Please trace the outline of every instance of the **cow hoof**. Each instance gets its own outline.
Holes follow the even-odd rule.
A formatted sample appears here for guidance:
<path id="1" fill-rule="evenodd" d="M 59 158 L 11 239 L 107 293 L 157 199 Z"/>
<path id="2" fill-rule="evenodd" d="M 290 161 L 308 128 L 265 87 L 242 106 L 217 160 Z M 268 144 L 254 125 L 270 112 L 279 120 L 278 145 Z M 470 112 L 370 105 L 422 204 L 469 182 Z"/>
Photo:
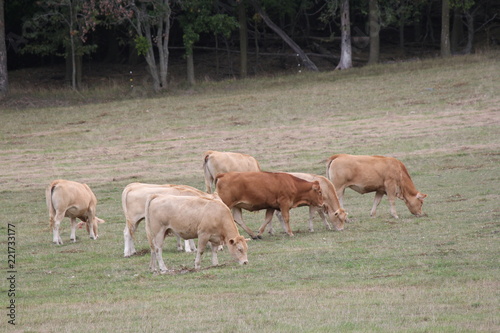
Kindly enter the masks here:
<path id="1" fill-rule="evenodd" d="M 263 236 L 260 235 L 252 237 L 252 239 L 257 240 L 262 239 L 262 237 Z"/>
<path id="2" fill-rule="evenodd" d="M 69 239 L 74 243 L 76 243 L 76 239 Z"/>

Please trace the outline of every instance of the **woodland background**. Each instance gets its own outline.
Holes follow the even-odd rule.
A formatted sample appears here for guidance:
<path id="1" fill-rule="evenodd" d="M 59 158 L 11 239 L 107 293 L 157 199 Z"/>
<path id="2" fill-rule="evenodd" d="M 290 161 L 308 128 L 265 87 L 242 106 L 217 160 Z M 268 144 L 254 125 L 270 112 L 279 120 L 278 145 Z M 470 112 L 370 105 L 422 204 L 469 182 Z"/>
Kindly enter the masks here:
<path id="1" fill-rule="evenodd" d="M 216 80 L 308 70 L 322 71 L 381 62 L 386 62 L 456 54 L 468 54 L 480 49 L 498 47 L 500 36 L 500 3 L 492 0 L 326 0 L 259 0 L 223 1 L 191 0 L 183 1 L 147 0 L 143 1 L 127 0 L 13 0 L 4 2 L 5 33 L 0 38 L 5 38 L 6 51 L 0 50 L 0 60 L 6 60 L 7 67 L 1 73 L 11 72 L 11 80 L 24 86 L 35 85 L 46 87 L 70 85 L 75 90 L 81 90 L 104 80 L 119 78 L 130 81 L 132 87 L 143 86 L 142 96 L 147 95 L 149 90 L 158 91 L 194 85 L 197 80 Z M 3 79 L 0 88 L 4 92 L 8 90 L 8 80 Z M 34 71 L 42 68 L 46 69 L 39 74 Z"/>

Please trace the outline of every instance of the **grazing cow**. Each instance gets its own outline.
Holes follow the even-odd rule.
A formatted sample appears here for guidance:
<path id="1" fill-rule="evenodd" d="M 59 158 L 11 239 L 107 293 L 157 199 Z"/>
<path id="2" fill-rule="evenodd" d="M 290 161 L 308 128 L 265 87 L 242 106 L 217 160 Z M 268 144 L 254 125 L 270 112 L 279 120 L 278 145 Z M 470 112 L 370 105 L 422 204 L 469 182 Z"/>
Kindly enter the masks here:
<path id="1" fill-rule="evenodd" d="M 305 173 L 288 173 L 294 176 L 310 182 L 317 181 L 319 182 L 323 197 L 324 205 L 322 210 L 316 206 L 309 206 L 309 231 L 312 232 L 314 231 L 312 222 L 315 212 L 318 212 L 326 227 L 330 230 L 332 229 L 330 223 L 332 223 L 336 230 L 340 231 L 344 229 L 344 225 L 348 215 L 342 207 L 341 209 L 336 191 L 332 183 L 325 177 L 317 175 Z M 276 214 L 281 223 L 283 224 L 282 215 L 276 210 Z M 270 233 L 272 233 L 272 227 L 270 227 Z"/>
<path id="2" fill-rule="evenodd" d="M 402 162 L 392 157 L 337 154 L 330 157 L 327 163 L 327 176 L 335 186 L 340 203 L 343 208 L 343 197 L 345 189 L 348 187 L 359 193 L 363 194 L 371 192 L 376 192 L 372 209 L 370 214 L 373 218 L 376 214 L 376 210 L 384 194 L 387 194 L 390 205 L 390 210 L 391 214 L 394 218 L 398 218 L 395 207 L 395 199 L 398 198 L 404 201 L 411 213 L 419 217 L 424 215 L 422 211 L 423 199 L 428 195 L 418 192 L 406 168 Z"/>
<path id="3" fill-rule="evenodd" d="M 124 231 L 124 257 L 129 257 L 136 253 L 133 237 L 138 225 L 144 219 L 146 201 L 148 196 L 152 194 L 169 194 L 183 196 L 197 196 L 213 198 L 213 196 L 190 186 L 182 185 L 176 185 L 168 184 L 162 185 L 138 183 L 131 183 L 125 187 L 122 193 L 122 206 L 126 220 L 126 225 Z M 193 240 L 185 242 L 185 248 L 186 252 L 197 251 Z M 182 252 L 182 246 L 180 238 L 177 238 L 177 249 Z"/>
<path id="4" fill-rule="evenodd" d="M 285 229 L 289 236 L 294 236 L 289 224 L 289 209 L 304 205 L 315 206 L 323 206 L 323 201 L 322 192 L 318 181 L 309 182 L 286 173 L 256 172 L 228 172 L 230 173 L 219 174 L 216 179 L 216 190 L 223 202 L 232 210 L 235 221 L 253 238 L 257 238 L 255 235 L 243 222 L 241 209 L 252 211 L 266 209 L 266 216 L 264 224 L 259 229 L 258 237 L 260 238 L 267 225 L 272 219 L 273 214 L 275 210 L 280 210 L 284 220 Z"/>
<path id="5" fill-rule="evenodd" d="M 205 177 L 206 190 L 208 193 L 212 193 L 212 185 L 214 182 L 217 174 L 231 172 L 244 172 L 261 171 L 259 164 L 255 158 L 249 155 L 239 153 L 211 151 L 209 150 L 204 153 L 204 162 L 203 166 Z"/>
<path id="6" fill-rule="evenodd" d="M 71 232 L 70 239 L 76 243 L 76 238 L 77 218 L 86 223 L 87 230 L 90 234 L 90 238 L 94 240 L 98 238 L 98 223 L 104 223 L 104 220 L 100 219 L 96 216 L 96 208 L 97 200 L 94 194 L 87 185 L 72 181 L 59 179 L 53 181 L 46 189 L 46 201 L 49 212 L 50 220 L 50 226 L 53 231 L 53 243 L 59 245 L 63 244 L 59 231 L 60 224 L 64 217 L 69 217 L 71 221 Z"/>
<path id="7" fill-rule="evenodd" d="M 185 239 L 198 238 L 198 248 L 195 263 L 195 269 L 201 269 L 201 258 L 208 242 L 211 242 L 212 254 L 212 265 L 218 265 L 217 251 L 219 244 L 225 243 L 233 257 L 241 264 L 248 264 L 247 253 L 248 249 L 246 239 L 240 235 L 229 209 L 222 201 L 217 198 L 178 196 L 163 194 L 153 194 L 147 198 L 145 213 L 145 220 L 147 236 L 150 244 L 151 254 L 150 269 L 157 272 L 158 266 L 161 273 L 165 273 L 167 269 L 162 258 L 162 247 L 166 235 L 172 233 Z"/>

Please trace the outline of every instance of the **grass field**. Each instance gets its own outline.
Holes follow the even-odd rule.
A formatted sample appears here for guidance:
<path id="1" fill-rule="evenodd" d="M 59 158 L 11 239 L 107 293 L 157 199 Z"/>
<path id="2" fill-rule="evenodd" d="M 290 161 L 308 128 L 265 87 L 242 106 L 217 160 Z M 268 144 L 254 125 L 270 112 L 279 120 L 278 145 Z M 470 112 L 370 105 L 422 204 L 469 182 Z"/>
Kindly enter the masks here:
<path id="1" fill-rule="evenodd" d="M 305 73 L 289 76 L 202 84 L 193 90 L 150 99 L 124 99 L 118 102 L 20 110 L 8 109 L 0 110 L 0 212 L 4 222 L 0 225 L 2 249 L 1 324 L 9 332 L 448 332 L 500 332 L 500 79 L 500 53 L 493 52 L 470 56 L 368 67 L 341 72 Z M 336 153 L 392 155 L 405 163 L 418 190 L 429 195 L 423 207 L 428 217 L 414 218 L 401 200 L 397 201 L 398 221 L 390 216 L 387 198 L 382 201 L 376 218 L 368 217 L 374 195 L 346 191 L 345 202 L 351 221 L 342 232 L 327 231 L 316 216 L 314 233 L 307 232 L 307 207 L 291 211 L 292 239 L 282 232 L 249 242 L 248 266 L 238 266 L 225 250 L 219 256 L 220 267 L 210 267 L 209 252 L 202 259 L 202 270 L 193 272 L 194 254 L 176 252 L 174 238 L 167 239 L 164 249 L 165 264 L 176 274 L 154 275 L 148 271 L 149 249 L 142 222 L 135 238 L 139 255 L 123 259 L 123 229 L 125 225 L 119 197 L 125 185 L 132 182 L 188 184 L 203 190 L 202 153 L 208 149 L 249 153 L 268 171 L 298 171 L 325 175 L 325 159 Z M 99 240 L 90 240 L 84 229 L 77 231 L 77 243 L 69 242 L 69 220 L 63 220 L 61 236 L 65 245 L 53 246 L 44 194 L 45 187 L 56 177 L 88 183 L 98 198 L 97 214 L 107 222 L 99 227 Z M 256 231 L 265 214 L 244 212 L 245 222 Z M 15 241 L 15 264 L 9 261 L 9 241 Z M 8 323 L 12 300 L 15 305 L 15 326 Z"/>

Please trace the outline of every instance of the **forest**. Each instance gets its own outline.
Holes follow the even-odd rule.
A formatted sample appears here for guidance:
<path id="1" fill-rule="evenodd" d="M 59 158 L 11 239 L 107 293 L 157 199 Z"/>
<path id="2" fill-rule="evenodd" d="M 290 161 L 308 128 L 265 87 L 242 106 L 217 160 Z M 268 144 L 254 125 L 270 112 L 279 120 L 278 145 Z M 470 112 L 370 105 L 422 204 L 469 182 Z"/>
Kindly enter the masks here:
<path id="1" fill-rule="evenodd" d="M 0 28 L 0 60 L 0 91 L 6 91 L 8 86 L 7 72 L 25 68 L 37 68 L 58 64 L 62 69 L 57 81 L 79 91 L 84 85 L 86 73 L 91 68 L 99 70 L 117 65 L 138 66 L 149 75 L 148 84 L 155 91 L 167 90 L 173 80 L 182 81 L 194 86 L 197 79 L 209 77 L 213 80 L 236 78 L 287 71 L 346 69 L 355 66 L 423 57 L 473 53 L 477 49 L 498 47 L 500 37 L 500 4 L 493 0 L 329 0 L 325 1 L 309 0 L 173 0 L 48 0 L 44 1 L 28 0 L 2 1 L 0 16 Z M 177 68 L 182 68 L 182 72 L 172 76 Z"/>

